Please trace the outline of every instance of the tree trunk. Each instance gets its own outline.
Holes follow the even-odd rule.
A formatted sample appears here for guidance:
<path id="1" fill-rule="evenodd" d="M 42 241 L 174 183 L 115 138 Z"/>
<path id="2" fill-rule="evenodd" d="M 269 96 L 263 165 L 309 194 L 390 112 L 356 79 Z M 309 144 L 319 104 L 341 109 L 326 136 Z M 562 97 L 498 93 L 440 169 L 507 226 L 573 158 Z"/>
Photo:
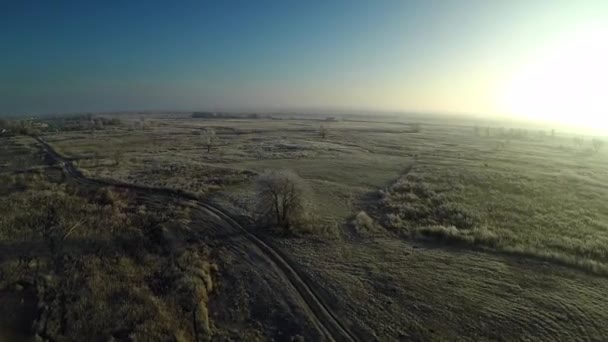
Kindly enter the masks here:
<path id="1" fill-rule="evenodd" d="M 275 206 L 276 218 L 276 222 L 278 225 L 282 225 L 280 211 L 279 206 L 278 199 L 275 199 Z"/>

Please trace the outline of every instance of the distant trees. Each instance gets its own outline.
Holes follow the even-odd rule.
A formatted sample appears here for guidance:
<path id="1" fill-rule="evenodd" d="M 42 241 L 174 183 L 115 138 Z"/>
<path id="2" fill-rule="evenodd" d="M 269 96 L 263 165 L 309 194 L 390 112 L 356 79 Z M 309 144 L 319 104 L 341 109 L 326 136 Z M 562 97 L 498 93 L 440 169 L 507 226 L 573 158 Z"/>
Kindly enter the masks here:
<path id="1" fill-rule="evenodd" d="M 22 120 L 15 122 L 13 129 L 15 129 L 17 134 L 34 136 L 39 134 L 40 132 L 40 126 L 29 120 Z"/>
<path id="2" fill-rule="evenodd" d="M 257 113 L 250 113 L 236 114 L 217 112 L 193 112 L 191 115 L 192 118 L 207 119 L 257 119 L 270 118 L 269 114 L 264 115 Z"/>
<path id="3" fill-rule="evenodd" d="M 263 224 L 267 224 L 279 227 L 287 231 L 290 231 L 297 226 L 303 223 L 306 216 L 307 202 L 306 195 L 306 191 L 303 180 L 294 172 L 284 171 L 267 171 L 258 176 L 256 183 L 256 189 L 259 217 Z"/>
<path id="4" fill-rule="evenodd" d="M 218 117 L 218 113 L 212 112 L 193 112 L 192 114 L 192 118 L 216 118 Z"/>
<path id="5" fill-rule="evenodd" d="M 580 137 L 577 137 L 573 138 L 573 142 L 576 147 L 581 148 L 584 143 L 584 139 Z"/>
<path id="6" fill-rule="evenodd" d="M 55 132 L 60 131 L 91 131 L 91 129 L 95 129 L 97 131 L 101 131 L 106 129 L 110 126 L 117 126 L 122 125 L 122 121 L 118 118 L 96 117 L 88 114 L 86 115 L 76 115 L 53 117 L 41 120 L 43 124 L 47 124 L 46 130 Z"/>

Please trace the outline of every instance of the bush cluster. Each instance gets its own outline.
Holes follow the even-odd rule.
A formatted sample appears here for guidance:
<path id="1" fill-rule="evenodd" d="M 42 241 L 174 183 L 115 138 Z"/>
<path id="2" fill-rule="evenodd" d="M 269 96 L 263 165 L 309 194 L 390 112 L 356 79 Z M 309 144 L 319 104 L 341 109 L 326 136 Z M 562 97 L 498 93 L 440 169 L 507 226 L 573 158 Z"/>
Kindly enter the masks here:
<path id="1" fill-rule="evenodd" d="M 385 215 L 384 223 L 389 226 L 394 227 L 398 227 L 407 229 L 420 226 L 440 226 L 453 227 L 460 230 L 465 230 L 474 228 L 479 219 L 472 213 L 453 202 L 448 201 L 443 195 L 434 191 L 426 184 L 412 178 L 406 178 L 399 180 L 386 190 L 381 192 L 382 197 L 380 205 Z"/>

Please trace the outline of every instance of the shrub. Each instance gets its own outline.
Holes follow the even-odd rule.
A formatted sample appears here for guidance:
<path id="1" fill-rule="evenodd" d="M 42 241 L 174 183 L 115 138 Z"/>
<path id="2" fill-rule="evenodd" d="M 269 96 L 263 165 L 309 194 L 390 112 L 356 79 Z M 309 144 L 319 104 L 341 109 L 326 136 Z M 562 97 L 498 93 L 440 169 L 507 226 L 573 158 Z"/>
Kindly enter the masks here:
<path id="1" fill-rule="evenodd" d="M 427 227 L 422 227 L 415 230 L 416 234 L 420 236 L 433 238 L 434 240 L 442 242 L 453 242 L 455 241 L 462 242 L 466 240 L 464 236 L 462 236 L 457 228 L 453 226 L 431 226 Z"/>
<path id="2" fill-rule="evenodd" d="M 355 217 L 354 222 L 355 227 L 358 232 L 371 232 L 375 230 L 376 225 L 373 219 L 364 211 L 360 211 Z"/>

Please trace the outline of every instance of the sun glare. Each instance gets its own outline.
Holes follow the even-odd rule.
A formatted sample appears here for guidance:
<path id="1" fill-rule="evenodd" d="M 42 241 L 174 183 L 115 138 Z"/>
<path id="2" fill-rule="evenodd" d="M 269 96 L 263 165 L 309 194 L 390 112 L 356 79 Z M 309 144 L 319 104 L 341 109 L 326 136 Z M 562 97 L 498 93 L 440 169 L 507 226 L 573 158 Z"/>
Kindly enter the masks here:
<path id="1" fill-rule="evenodd" d="M 508 113 L 533 119 L 550 120 L 565 124 L 608 130 L 608 26 L 600 29 L 587 30 L 570 35 L 557 44 L 547 48 L 529 61 L 515 70 L 503 91 L 502 106 Z"/>

